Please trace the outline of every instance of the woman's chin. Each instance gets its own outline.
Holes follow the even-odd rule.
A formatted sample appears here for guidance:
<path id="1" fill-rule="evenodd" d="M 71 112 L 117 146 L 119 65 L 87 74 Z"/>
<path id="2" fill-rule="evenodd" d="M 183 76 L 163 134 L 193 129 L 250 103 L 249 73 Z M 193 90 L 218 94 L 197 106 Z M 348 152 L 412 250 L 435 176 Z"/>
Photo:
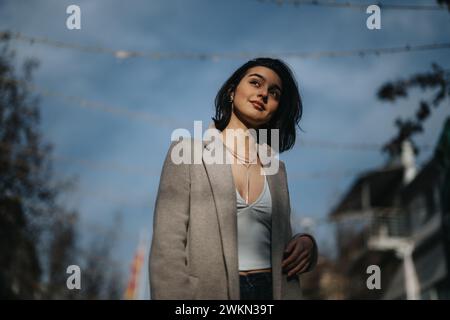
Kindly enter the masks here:
<path id="1" fill-rule="evenodd" d="M 268 120 L 261 112 L 257 111 L 259 113 L 249 115 L 249 122 L 253 124 L 255 126 L 259 126 L 267 122 Z"/>
<path id="2" fill-rule="evenodd" d="M 244 123 L 248 126 L 252 128 L 257 128 L 259 127 L 268 121 L 265 116 L 261 111 L 254 109 L 250 110 L 244 110 L 247 112 L 243 112 L 237 115 L 241 120 Z"/>
<path id="3" fill-rule="evenodd" d="M 252 126 L 250 127 L 256 129 L 258 128 L 262 126 L 262 125 L 267 122 L 263 119 L 258 118 L 254 117 L 250 119 L 246 122 Z"/>

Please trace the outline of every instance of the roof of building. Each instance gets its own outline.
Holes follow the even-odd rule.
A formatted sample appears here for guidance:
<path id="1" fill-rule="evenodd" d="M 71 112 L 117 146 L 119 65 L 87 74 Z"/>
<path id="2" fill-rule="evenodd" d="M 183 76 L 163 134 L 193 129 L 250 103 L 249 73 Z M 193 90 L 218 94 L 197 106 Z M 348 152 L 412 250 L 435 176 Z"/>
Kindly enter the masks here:
<path id="1" fill-rule="evenodd" d="M 368 187 L 369 197 L 368 205 L 371 207 L 389 207 L 393 205 L 394 197 L 402 186 L 404 170 L 402 166 L 394 166 L 396 167 L 391 167 L 379 169 L 367 172 L 359 176 L 347 192 L 346 194 L 332 211 L 330 214 L 330 218 L 337 218 L 352 212 L 362 211 L 364 206 L 363 201 L 363 190 L 366 185 Z"/>

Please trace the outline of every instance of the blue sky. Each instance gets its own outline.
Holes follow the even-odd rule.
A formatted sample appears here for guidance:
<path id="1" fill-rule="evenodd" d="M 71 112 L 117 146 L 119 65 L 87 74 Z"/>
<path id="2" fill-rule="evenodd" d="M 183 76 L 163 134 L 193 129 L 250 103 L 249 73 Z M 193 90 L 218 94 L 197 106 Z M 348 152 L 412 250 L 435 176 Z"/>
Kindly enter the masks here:
<path id="1" fill-rule="evenodd" d="M 309 217 L 320 219 L 326 216 L 359 172 L 383 165 L 385 158 L 378 150 L 357 150 L 346 148 L 326 148 L 316 145 L 321 141 L 342 144 L 368 143 L 382 144 L 395 134 L 393 122 L 397 116 L 407 117 L 414 114 L 420 92 L 414 90 L 409 98 L 391 105 L 377 100 L 375 91 L 385 82 L 430 69 L 432 61 L 449 68 L 449 49 L 360 57 L 322 58 L 318 59 L 284 58 L 283 53 L 349 50 L 449 42 L 450 14 L 446 11 L 381 10 L 381 30 L 369 30 L 366 26 L 367 13 L 360 10 L 306 6 L 278 5 L 254 0 L 208 1 L 204 0 L 132 1 L 48 1 L 0 1 L 0 29 L 23 33 L 28 36 L 82 45 L 122 50 L 168 53 L 224 54 L 245 52 L 256 55 L 277 54 L 291 66 L 297 78 L 303 100 L 304 112 L 297 143 L 293 150 L 281 155 L 287 167 L 293 218 Z M 78 188 L 68 196 L 67 203 L 79 211 L 85 226 L 107 227 L 112 223 L 114 212 L 122 212 L 123 224 L 117 258 L 124 271 L 128 270 L 141 230 L 151 232 L 153 208 L 162 164 L 174 129 L 182 126 L 193 132 L 193 120 L 202 120 L 206 126 L 213 115 L 213 100 L 220 86 L 234 70 L 247 60 L 242 58 L 212 60 L 176 59 L 155 60 L 143 58 L 119 59 L 110 54 L 91 53 L 21 41 L 12 41 L 19 58 L 34 57 L 40 59 L 40 66 L 35 74 L 35 84 L 50 91 L 146 115 L 134 117 L 82 106 L 59 97 L 41 96 L 42 129 L 47 140 L 54 144 L 56 175 L 61 178 L 77 176 Z M 449 114 L 448 105 L 443 105 L 427 120 L 424 133 L 416 137 L 417 144 L 435 145 L 445 117 Z M 67 30 L 66 25 L 66 7 L 75 3 L 81 7 L 81 30 Z M 323 245 L 332 247 L 334 239 L 332 228 L 324 224 L 315 227 L 315 234 Z M 420 165 L 429 158 L 432 148 L 421 153 L 417 160 Z M 434 1 L 410 1 L 409 4 L 435 4 Z M 95 228 L 85 227 L 83 233 L 87 238 Z M 403 4 L 407 1 L 382 1 L 391 4 Z"/>

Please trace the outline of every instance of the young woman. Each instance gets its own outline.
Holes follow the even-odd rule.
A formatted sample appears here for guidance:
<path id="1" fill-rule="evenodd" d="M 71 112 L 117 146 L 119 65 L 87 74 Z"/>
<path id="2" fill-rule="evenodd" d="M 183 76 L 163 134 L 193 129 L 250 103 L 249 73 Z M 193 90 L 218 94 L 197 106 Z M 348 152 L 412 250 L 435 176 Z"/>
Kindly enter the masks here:
<path id="1" fill-rule="evenodd" d="M 151 295 L 153 299 L 302 299 L 299 274 L 312 270 L 317 260 L 317 247 L 313 237 L 304 233 L 292 236 L 290 220 L 290 204 L 285 165 L 273 154 L 291 149 L 295 143 L 297 126 L 302 114 L 302 105 L 297 84 L 288 66 L 280 60 L 268 58 L 257 58 L 246 63 L 233 73 L 216 95 L 216 113 L 212 128 L 218 132 L 217 138 L 210 141 L 198 141 L 193 139 L 172 142 L 163 167 L 154 213 L 153 236 L 149 264 Z M 181 163 L 172 159 L 181 144 L 203 152 L 201 162 Z M 222 163 L 210 163 L 205 155 L 218 147 L 223 147 L 225 159 Z M 262 139 L 264 131 L 268 132 L 266 140 Z M 270 160 L 262 155 L 271 154 Z"/>

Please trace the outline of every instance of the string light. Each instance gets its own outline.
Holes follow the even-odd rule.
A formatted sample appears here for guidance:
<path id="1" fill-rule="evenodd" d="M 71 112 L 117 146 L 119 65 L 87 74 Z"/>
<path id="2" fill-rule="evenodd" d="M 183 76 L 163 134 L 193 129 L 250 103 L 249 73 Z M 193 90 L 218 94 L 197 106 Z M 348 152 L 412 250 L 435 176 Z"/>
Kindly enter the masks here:
<path id="1" fill-rule="evenodd" d="M 40 38 L 28 36 L 17 32 L 0 31 L 0 38 L 18 40 L 28 42 L 32 44 L 37 43 L 55 47 L 75 50 L 92 53 L 99 53 L 111 55 L 118 59 L 140 58 L 144 58 L 152 60 L 172 60 L 176 59 L 197 60 L 205 60 L 218 61 L 222 59 L 252 59 L 256 56 L 263 56 L 270 57 L 310 59 L 346 57 L 355 56 L 363 57 L 371 55 L 379 56 L 386 54 L 392 54 L 417 51 L 440 50 L 450 48 L 450 42 L 419 45 L 406 45 L 394 47 L 374 48 L 368 48 L 352 50 L 330 51 L 303 52 L 255 53 L 244 52 L 240 53 L 217 53 L 213 54 L 207 53 L 175 53 L 151 52 L 124 50 L 116 50 L 104 47 L 86 46 L 75 44 L 71 44 L 45 38 Z"/>
<path id="2" fill-rule="evenodd" d="M 274 3 L 281 6 L 285 4 L 290 5 L 299 6 L 306 5 L 318 7 L 345 8 L 362 10 L 366 10 L 368 6 L 373 5 L 377 5 L 380 9 L 395 10 L 415 10 L 438 11 L 446 11 L 446 8 L 444 7 L 433 5 L 423 5 L 401 4 L 402 5 L 394 4 L 384 4 L 379 2 L 363 4 L 363 3 L 344 2 L 317 0 L 256 0 L 262 3 L 266 2 L 270 3 Z"/>

